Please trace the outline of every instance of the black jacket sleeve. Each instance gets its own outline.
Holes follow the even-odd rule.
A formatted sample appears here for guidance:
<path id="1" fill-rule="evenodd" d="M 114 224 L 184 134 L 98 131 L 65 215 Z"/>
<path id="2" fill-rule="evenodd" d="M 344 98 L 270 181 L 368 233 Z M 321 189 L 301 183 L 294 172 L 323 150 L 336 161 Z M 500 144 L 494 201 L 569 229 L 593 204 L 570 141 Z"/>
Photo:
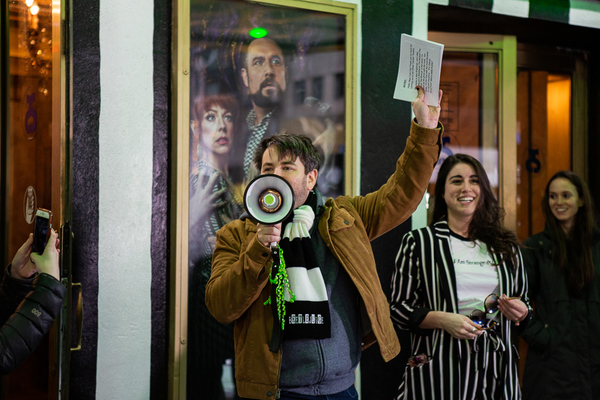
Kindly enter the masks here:
<path id="1" fill-rule="evenodd" d="M 1 285 L 0 286 L 0 326 L 4 325 L 6 322 L 15 311 L 18 306 L 23 300 L 26 295 L 33 290 L 33 285 L 34 277 L 27 279 L 17 279 L 12 277 L 10 273 L 12 265 L 9 265 L 5 270 Z"/>
<path id="2" fill-rule="evenodd" d="M 39 274 L 33 279 L 20 281 L 11 277 L 7 273 L 0 289 L 0 314 L 1 320 L 4 324 L 0 330 L 0 374 L 8 374 L 18 367 L 37 346 L 53 324 L 54 320 L 61 310 L 66 289 L 61 283 L 52 276 L 47 274 Z"/>

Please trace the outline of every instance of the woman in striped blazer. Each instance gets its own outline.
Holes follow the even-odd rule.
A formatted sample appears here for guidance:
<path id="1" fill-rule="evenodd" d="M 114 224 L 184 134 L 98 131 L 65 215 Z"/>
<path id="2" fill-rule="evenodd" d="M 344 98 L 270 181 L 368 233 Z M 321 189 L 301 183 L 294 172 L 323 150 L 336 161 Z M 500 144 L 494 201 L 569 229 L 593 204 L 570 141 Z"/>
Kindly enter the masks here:
<path id="1" fill-rule="evenodd" d="M 526 319 L 530 310 L 527 294 L 527 283 L 516 235 L 501 226 L 503 211 L 495 197 L 484 169 L 475 158 L 462 154 L 455 154 L 447 158 L 441 166 L 435 187 L 434 225 L 407 233 L 403 238 L 392 280 L 391 312 L 394 322 L 402 329 L 411 331 L 412 353 L 407 363 L 397 399 L 521 399 L 517 371 L 517 351 L 513 339 L 513 327 Z"/>

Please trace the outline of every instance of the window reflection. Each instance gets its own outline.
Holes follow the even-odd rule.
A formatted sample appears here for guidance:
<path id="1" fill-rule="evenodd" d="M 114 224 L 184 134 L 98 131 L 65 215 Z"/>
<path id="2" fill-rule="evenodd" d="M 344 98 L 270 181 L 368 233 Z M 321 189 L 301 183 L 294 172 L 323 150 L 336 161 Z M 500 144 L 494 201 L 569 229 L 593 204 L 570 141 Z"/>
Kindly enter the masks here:
<path id="1" fill-rule="evenodd" d="M 190 11 L 190 169 L 188 267 L 187 381 L 186 386 L 187 398 L 222 398 L 231 388 L 230 370 L 235 367 L 233 351 L 233 327 L 220 325 L 209 313 L 204 302 L 205 288 L 211 272 L 211 260 L 216 231 L 230 220 L 238 218 L 243 211 L 243 188 L 259 173 L 252 163 L 253 153 L 261 139 L 285 130 L 309 136 L 324 155 L 319 174 L 318 187 L 324 197 L 343 195 L 346 108 L 345 87 L 346 27 L 343 15 L 283 6 L 267 5 L 235 0 L 193 0 Z M 263 37 L 252 36 L 259 27 L 268 34 Z M 232 115 L 229 122 L 221 119 L 226 114 Z"/>

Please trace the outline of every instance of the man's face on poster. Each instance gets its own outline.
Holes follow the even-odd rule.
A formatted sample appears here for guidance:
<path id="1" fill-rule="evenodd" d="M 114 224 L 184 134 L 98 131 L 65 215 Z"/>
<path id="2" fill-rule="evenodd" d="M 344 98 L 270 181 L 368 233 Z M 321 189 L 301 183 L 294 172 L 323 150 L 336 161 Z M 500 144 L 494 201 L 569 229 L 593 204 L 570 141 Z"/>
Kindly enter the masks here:
<path id="1" fill-rule="evenodd" d="M 281 49 L 275 42 L 270 39 L 261 38 L 252 41 L 248 47 L 246 58 L 246 67 L 241 70 L 243 82 L 248 89 L 249 96 L 255 106 L 270 109 L 277 107 L 280 103 L 286 88 L 287 73 Z"/>

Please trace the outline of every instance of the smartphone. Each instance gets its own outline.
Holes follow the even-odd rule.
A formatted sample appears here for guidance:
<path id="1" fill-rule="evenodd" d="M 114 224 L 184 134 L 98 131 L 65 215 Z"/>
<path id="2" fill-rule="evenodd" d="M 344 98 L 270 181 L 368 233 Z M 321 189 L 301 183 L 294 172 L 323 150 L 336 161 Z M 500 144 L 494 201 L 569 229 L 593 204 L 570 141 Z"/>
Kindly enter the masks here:
<path id="1" fill-rule="evenodd" d="M 33 251 L 41 255 L 43 253 L 50 235 L 51 226 L 52 218 L 52 211 L 41 208 L 37 208 L 35 215 L 34 223 L 33 240 Z"/>

